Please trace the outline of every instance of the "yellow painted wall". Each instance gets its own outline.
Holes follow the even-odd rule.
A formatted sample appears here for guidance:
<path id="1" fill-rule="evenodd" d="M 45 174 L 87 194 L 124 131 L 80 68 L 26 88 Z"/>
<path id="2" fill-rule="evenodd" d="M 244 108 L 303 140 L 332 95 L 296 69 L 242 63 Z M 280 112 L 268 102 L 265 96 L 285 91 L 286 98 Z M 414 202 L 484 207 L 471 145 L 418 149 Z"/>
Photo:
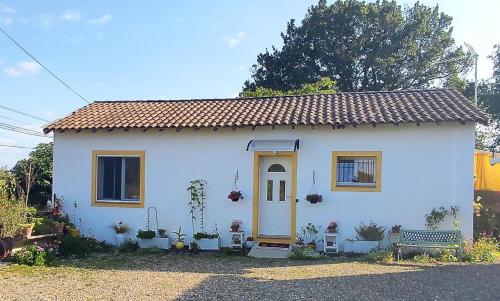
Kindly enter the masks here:
<path id="1" fill-rule="evenodd" d="M 476 152 L 474 158 L 474 179 L 475 177 L 474 188 L 476 190 L 487 190 L 500 191 L 500 164 L 490 165 L 491 153 L 481 152 Z"/>

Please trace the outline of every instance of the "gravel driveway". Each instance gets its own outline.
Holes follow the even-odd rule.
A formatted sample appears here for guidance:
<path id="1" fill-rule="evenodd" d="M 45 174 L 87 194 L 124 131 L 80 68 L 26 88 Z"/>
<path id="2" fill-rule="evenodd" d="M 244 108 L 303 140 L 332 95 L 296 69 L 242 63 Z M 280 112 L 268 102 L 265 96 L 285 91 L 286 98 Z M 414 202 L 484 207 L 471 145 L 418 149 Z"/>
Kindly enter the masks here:
<path id="1" fill-rule="evenodd" d="M 254 259 L 236 256 L 203 255 L 194 257 L 187 255 L 138 254 L 126 255 L 113 254 L 97 256 L 81 261 L 67 261 L 54 268 L 36 268 L 13 265 L 0 267 L 0 295 L 2 300 L 209 300 L 394 300 L 500 300 L 500 263 L 471 265 L 467 264 L 430 265 L 400 263 L 396 264 L 371 264 L 329 259 L 311 262 L 303 261 Z"/>

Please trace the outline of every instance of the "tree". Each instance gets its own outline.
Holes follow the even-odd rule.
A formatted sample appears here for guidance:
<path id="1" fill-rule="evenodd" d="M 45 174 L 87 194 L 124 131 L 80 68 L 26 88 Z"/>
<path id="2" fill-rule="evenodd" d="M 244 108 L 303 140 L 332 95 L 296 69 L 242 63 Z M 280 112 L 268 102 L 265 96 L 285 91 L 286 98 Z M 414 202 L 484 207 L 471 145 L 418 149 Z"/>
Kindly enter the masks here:
<path id="1" fill-rule="evenodd" d="M 12 169 L 11 172 L 16 179 L 17 185 L 20 189 L 21 193 L 17 193 L 18 198 L 23 197 L 27 204 L 42 206 L 51 198 L 52 180 L 52 167 L 53 143 L 40 143 L 35 148 L 35 150 L 30 153 L 28 158 L 18 161 Z"/>
<path id="2" fill-rule="evenodd" d="M 404 9 L 394 1 L 378 1 L 373 3 L 357 0 L 340 0 L 328 6 L 325 0 L 320 0 L 318 4 L 310 7 L 301 25 L 297 26 L 293 18 L 288 24 L 286 33 L 282 33 L 283 45 L 280 50 L 274 47 L 258 55 L 257 62 L 253 67 L 252 79 L 245 82 L 243 91 L 256 91 L 258 87 L 286 91 L 300 88 L 307 84 L 316 82 L 323 77 L 328 77 L 336 80 L 338 88 L 343 91 L 388 90 L 422 88 L 434 85 L 437 80 L 446 81 L 470 68 L 471 60 L 461 47 L 456 47 L 452 34 L 451 17 L 439 11 L 438 6 L 432 8 L 417 3 L 413 6 Z"/>
<path id="3" fill-rule="evenodd" d="M 334 81 L 327 77 L 325 77 L 314 83 L 304 85 L 299 89 L 294 89 L 286 91 L 272 89 L 270 88 L 256 87 L 255 91 L 244 91 L 240 93 L 240 97 L 254 97 L 277 96 L 293 95 L 316 94 L 335 94 L 335 81 Z"/>

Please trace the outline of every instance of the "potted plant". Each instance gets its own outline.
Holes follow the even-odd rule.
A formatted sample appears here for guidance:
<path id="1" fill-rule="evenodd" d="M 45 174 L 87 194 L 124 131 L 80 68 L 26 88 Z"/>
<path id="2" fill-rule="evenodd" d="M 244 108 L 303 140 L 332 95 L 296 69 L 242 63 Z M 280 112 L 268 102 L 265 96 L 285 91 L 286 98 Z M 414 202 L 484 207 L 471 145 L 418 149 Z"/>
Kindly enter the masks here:
<path id="1" fill-rule="evenodd" d="M 247 248 L 252 248 L 254 244 L 254 238 L 252 236 L 248 236 L 246 239 L 246 244 L 245 244 Z"/>
<path id="2" fill-rule="evenodd" d="M 54 231 L 56 235 L 63 235 L 64 233 L 65 223 L 63 222 L 56 222 L 54 225 Z"/>
<path id="3" fill-rule="evenodd" d="M 230 228 L 231 226 L 231 232 L 239 232 L 241 224 L 242 224 L 242 221 L 240 220 L 233 219 Z"/>
<path id="4" fill-rule="evenodd" d="M 332 221 L 328 224 L 327 228 L 326 228 L 328 233 L 337 233 L 338 222 L 336 221 Z"/>
<path id="5" fill-rule="evenodd" d="M 20 224 L 21 230 L 21 234 L 23 238 L 30 238 L 32 234 L 33 229 L 35 225 L 34 223 L 28 223 L 24 224 Z"/>
<path id="6" fill-rule="evenodd" d="M 323 198 L 321 194 L 320 194 L 312 193 L 314 194 L 310 194 L 306 195 L 306 201 L 311 202 L 309 203 L 314 204 L 319 203 L 323 201 Z"/>
<path id="7" fill-rule="evenodd" d="M 138 243 L 140 248 L 150 248 L 154 247 L 154 242 L 152 241 L 156 236 L 156 232 L 152 230 L 145 230 L 139 229 L 137 234 L 136 236 L 138 239 Z"/>
<path id="8" fill-rule="evenodd" d="M 360 226 L 355 228 L 357 235 L 356 239 L 347 239 L 344 245 L 345 252 L 360 253 L 368 253 L 374 249 L 379 248 L 380 242 L 384 237 L 384 227 L 378 225 L 372 221 L 367 225 L 361 222 Z"/>
<path id="9" fill-rule="evenodd" d="M 220 248 L 220 237 L 219 233 L 215 232 L 213 233 L 199 232 L 194 235 L 194 238 L 200 249 L 205 250 L 219 250 Z"/>
<path id="10" fill-rule="evenodd" d="M 184 249 L 185 246 L 184 241 L 184 237 L 187 235 L 183 233 L 182 234 L 181 225 L 178 230 L 178 231 L 171 232 L 177 236 L 175 247 L 177 250 L 181 250 Z"/>
<path id="11" fill-rule="evenodd" d="M 317 233 L 320 231 L 312 223 L 308 223 L 306 226 L 301 228 L 301 234 L 302 232 L 301 241 L 303 246 L 304 242 L 306 243 L 307 247 L 311 248 L 311 249 L 315 250 L 317 246 L 316 240 L 317 236 Z"/>
<path id="12" fill-rule="evenodd" d="M 111 226 L 115 231 L 115 237 L 116 245 L 119 246 L 120 246 L 125 243 L 126 239 L 126 233 L 129 232 L 130 228 L 121 221 Z"/>
<path id="13" fill-rule="evenodd" d="M 3 237 L 1 238 L 0 239 L 0 261 L 1 261 L 9 256 L 11 252 L 13 247 L 14 239 L 11 237 Z"/>
<path id="14" fill-rule="evenodd" d="M 80 230 L 76 228 L 77 227 L 73 224 L 71 222 L 68 226 L 68 234 L 72 237 L 76 237 L 80 236 Z"/>
<path id="15" fill-rule="evenodd" d="M 241 192 L 242 191 L 231 191 L 229 195 L 228 194 L 228 199 L 230 199 L 234 202 L 238 202 L 241 198 L 242 201 L 244 198 Z"/>
<path id="16" fill-rule="evenodd" d="M 390 243 L 394 243 L 396 242 L 399 235 L 401 229 L 401 225 L 395 225 L 393 226 L 392 226 L 390 231 L 388 233 L 388 239 Z"/>

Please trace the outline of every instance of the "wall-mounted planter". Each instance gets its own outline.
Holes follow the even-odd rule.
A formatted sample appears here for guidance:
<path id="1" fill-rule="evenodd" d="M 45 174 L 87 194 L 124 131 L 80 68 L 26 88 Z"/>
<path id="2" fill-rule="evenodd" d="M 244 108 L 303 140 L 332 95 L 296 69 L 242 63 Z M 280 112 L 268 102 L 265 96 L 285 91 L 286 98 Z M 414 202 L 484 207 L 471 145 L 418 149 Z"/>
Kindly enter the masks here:
<path id="1" fill-rule="evenodd" d="M 220 238 L 201 238 L 203 239 L 195 240 L 196 244 L 197 243 L 201 250 L 214 250 L 212 251 L 220 250 Z"/>
<path id="2" fill-rule="evenodd" d="M 139 239 L 138 242 L 140 248 L 155 248 L 166 249 L 170 249 L 172 245 L 170 237 L 163 238 L 159 237 L 154 237 L 156 238 L 148 239 Z"/>
<path id="3" fill-rule="evenodd" d="M 356 240 L 346 240 L 344 244 L 344 251 L 346 252 L 359 253 L 368 253 L 373 250 L 379 248 L 380 241 L 376 241 Z"/>

